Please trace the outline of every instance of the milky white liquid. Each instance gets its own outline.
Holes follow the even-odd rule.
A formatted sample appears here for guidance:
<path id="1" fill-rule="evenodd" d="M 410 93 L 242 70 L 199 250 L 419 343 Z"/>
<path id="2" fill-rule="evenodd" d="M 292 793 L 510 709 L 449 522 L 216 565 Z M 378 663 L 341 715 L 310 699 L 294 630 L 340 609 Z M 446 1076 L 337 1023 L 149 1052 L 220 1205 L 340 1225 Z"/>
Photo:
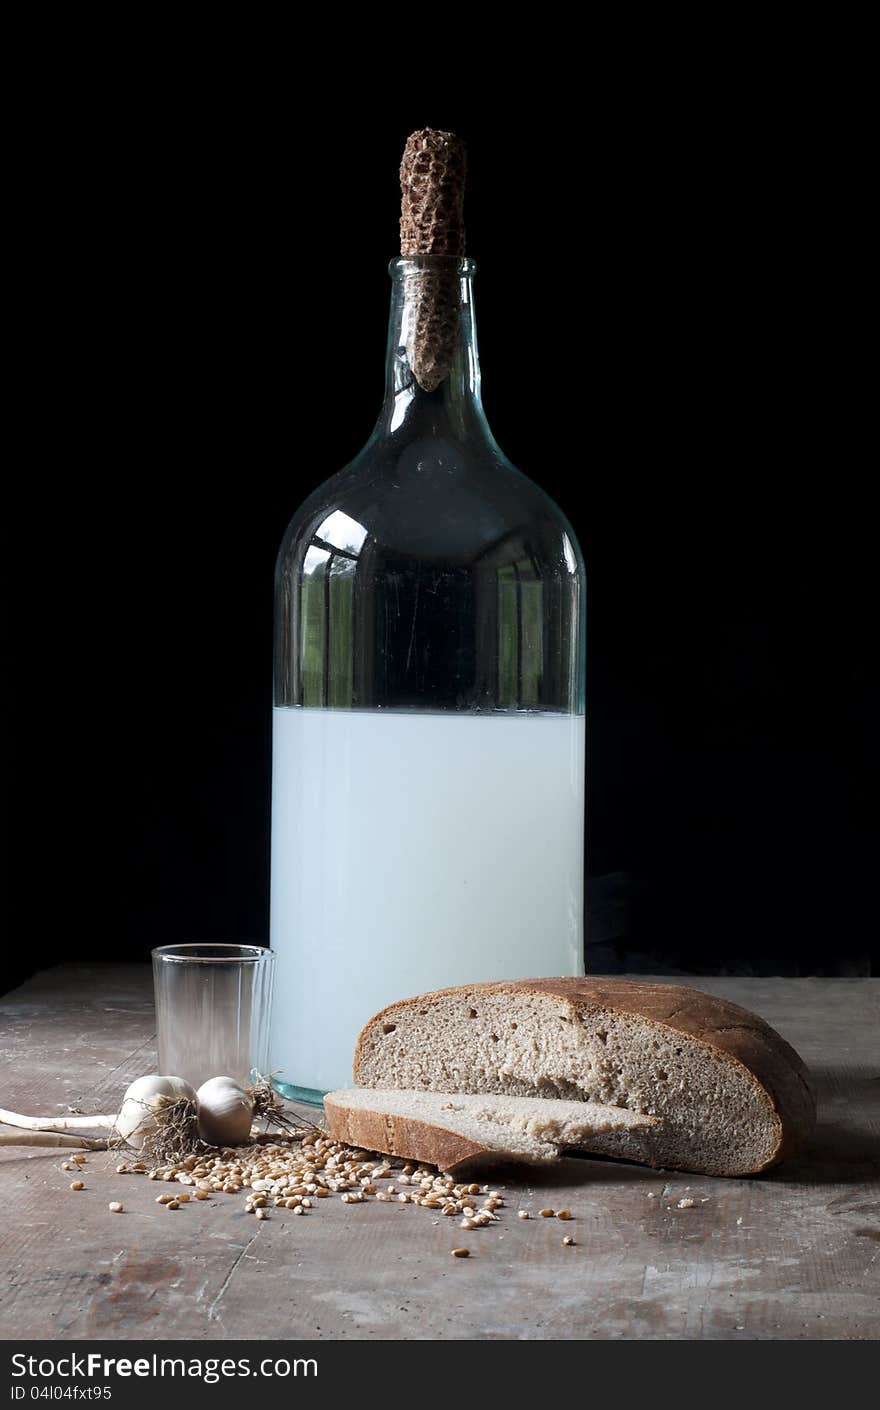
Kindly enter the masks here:
<path id="1" fill-rule="evenodd" d="M 394 1001 L 436 988 L 468 982 L 583 973 L 584 718 L 564 715 L 477 715 L 278 708 L 274 710 L 272 834 L 271 945 L 277 955 L 269 1065 L 284 1085 L 321 1091 L 352 1084 L 352 1056 L 358 1032 L 375 1011 Z"/>

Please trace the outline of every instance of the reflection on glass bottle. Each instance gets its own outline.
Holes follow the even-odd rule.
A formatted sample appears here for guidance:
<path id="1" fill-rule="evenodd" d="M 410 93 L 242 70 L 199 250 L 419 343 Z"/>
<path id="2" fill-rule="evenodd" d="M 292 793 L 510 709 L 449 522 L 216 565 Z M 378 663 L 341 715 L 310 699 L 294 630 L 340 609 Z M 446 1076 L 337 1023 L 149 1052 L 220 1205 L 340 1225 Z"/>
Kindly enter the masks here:
<path id="1" fill-rule="evenodd" d="M 482 408 L 473 306 L 473 261 L 424 256 L 394 261 L 386 398 L 375 432 L 357 459 L 312 495 L 292 521 L 279 553 L 276 586 L 276 654 L 273 779 L 272 944 L 278 955 L 272 1064 L 282 1068 L 281 1090 L 319 1091 L 349 1083 L 351 1055 L 358 1029 L 377 1008 L 409 993 L 476 980 L 581 972 L 583 960 L 584 571 L 572 530 L 551 500 L 506 460 L 491 434 Z M 457 288 L 457 335 L 450 373 L 433 392 L 421 389 L 411 373 L 408 331 L 420 281 L 439 271 Z"/>

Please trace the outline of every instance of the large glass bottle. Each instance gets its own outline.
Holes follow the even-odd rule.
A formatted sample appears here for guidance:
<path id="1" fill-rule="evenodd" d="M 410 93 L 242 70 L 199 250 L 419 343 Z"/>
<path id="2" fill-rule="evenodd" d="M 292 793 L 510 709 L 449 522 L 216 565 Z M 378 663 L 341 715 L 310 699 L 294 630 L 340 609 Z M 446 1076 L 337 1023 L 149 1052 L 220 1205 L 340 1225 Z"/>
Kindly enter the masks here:
<path id="1" fill-rule="evenodd" d="M 283 1094 L 316 1100 L 328 1088 L 350 1085 L 353 1048 L 360 1028 L 374 1012 L 399 997 L 466 982 L 583 972 L 585 577 L 580 551 L 568 522 L 548 496 L 507 461 L 491 434 L 481 403 L 471 259 L 420 255 L 394 260 L 385 401 L 375 430 L 360 455 L 303 503 L 286 532 L 277 563 L 273 759 L 271 929 L 276 975 L 270 1061 Z M 413 373 L 424 292 L 439 278 L 453 289 L 449 373 L 428 392 Z"/>

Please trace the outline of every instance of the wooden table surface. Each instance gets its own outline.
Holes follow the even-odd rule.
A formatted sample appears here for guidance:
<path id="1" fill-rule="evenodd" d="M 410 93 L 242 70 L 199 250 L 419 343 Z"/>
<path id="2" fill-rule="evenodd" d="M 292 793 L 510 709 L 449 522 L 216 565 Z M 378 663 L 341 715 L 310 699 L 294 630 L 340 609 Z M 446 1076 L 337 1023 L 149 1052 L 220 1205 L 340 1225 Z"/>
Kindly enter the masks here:
<path id="1" fill-rule="evenodd" d="M 550 1172 L 504 1185 L 509 1201 L 499 1225 L 467 1234 L 429 1209 L 394 1203 L 342 1204 L 338 1198 L 324 1200 L 305 1218 L 275 1209 L 264 1223 L 243 1212 L 243 1193 L 166 1212 L 155 1203 L 158 1185 L 140 1176 L 115 1174 L 116 1157 L 97 1152 L 87 1158 L 84 1192 L 70 1192 L 71 1175 L 60 1168 L 68 1152 L 0 1147 L 0 1337 L 8 1339 L 601 1339 L 872 1339 L 880 1335 L 880 1041 L 880 980 L 708 978 L 694 984 L 756 1010 L 796 1046 L 814 1073 L 821 1102 L 817 1132 L 803 1156 L 762 1178 L 725 1180 L 591 1160 L 567 1160 Z M 148 967 L 94 965 L 46 970 L 0 1001 L 0 1106 L 34 1114 L 111 1110 L 130 1081 L 155 1067 L 154 1018 Z M 574 1221 L 518 1220 L 515 1209 L 545 1206 L 571 1208 Z M 450 1251 L 467 1237 L 471 1258 L 453 1259 Z M 109 1214 L 108 1201 L 123 1200 L 125 1214 Z M 695 1199 L 694 1208 L 677 1209 L 680 1198 Z"/>

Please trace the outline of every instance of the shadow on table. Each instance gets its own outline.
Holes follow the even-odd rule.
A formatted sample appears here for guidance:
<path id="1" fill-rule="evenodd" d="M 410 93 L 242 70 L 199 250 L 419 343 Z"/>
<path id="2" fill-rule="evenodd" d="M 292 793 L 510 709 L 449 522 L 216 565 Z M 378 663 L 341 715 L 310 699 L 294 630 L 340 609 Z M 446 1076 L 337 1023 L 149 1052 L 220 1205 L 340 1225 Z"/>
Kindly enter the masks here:
<path id="1" fill-rule="evenodd" d="M 563 1160 L 549 1165 L 529 1165 L 518 1163 L 493 1164 L 488 1173 L 481 1171 L 474 1175 L 474 1179 L 493 1188 L 501 1184 L 510 1192 L 523 1188 L 552 1190 L 559 1187 L 569 1188 L 574 1185 L 597 1186 L 613 1182 L 616 1186 L 643 1185 L 647 1188 L 658 1189 L 657 1182 L 669 1173 L 608 1157 L 583 1154 L 579 1152 L 566 1152 Z"/>
<path id="2" fill-rule="evenodd" d="M 818 1107 L 816 1128 L 805 1149 L 795 1160 L 787 1162 L 769 1175 L 788 1181 L 810 1185 L 867 1183 L 880 1177 L 880 1137 L 877 1133 L 877 1123 L 880 1116 L 880 1073 L 849 1073 L 835 1069 L 813 1068 L 812 1074 L 817 1093 Z"/>
<path id="3" fill-rule="evenodd" d="M 832 1121 L 818 1125 L 813 1137 L 800 1156 L 769 1172 L 767 1177 L 805 1185 L 875 1183 L 880 1179 L 880 1139 L 845 1122 Z"/>

